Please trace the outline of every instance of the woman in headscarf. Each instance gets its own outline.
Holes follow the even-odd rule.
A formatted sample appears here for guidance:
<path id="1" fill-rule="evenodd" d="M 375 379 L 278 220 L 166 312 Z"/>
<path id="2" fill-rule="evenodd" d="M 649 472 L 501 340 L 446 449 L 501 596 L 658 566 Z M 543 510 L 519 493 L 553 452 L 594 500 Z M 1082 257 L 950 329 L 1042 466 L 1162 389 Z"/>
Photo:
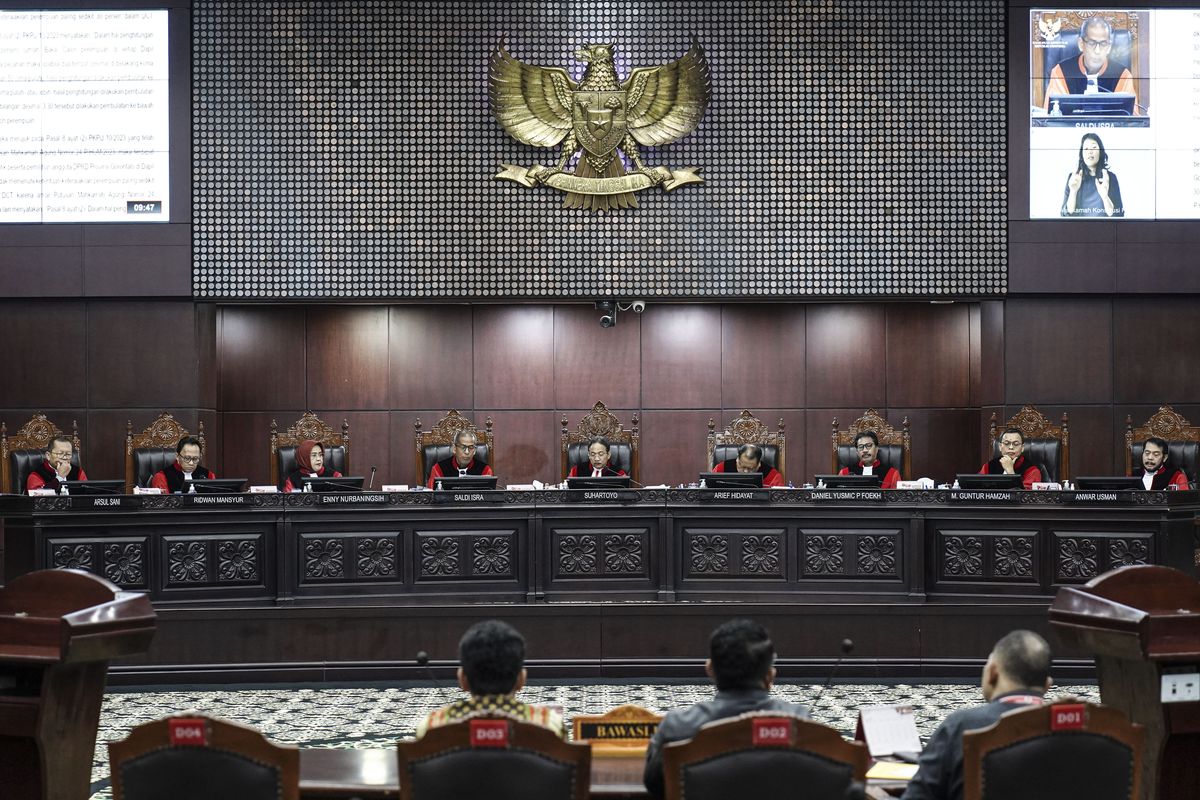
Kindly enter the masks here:
<path id="1" fill-rule="evenodd" d="M 325 459 L 324 448 L 319 442 L 310 439 L 302 441 L 297 447 L 295 453 L 299 468 L 291 473 L 287 478 L 283 486 L 284 493 L 303 490 L 306 480 L 325 478 L 338 478 L 342 477 L 341 473 L 325 466 Z"/>

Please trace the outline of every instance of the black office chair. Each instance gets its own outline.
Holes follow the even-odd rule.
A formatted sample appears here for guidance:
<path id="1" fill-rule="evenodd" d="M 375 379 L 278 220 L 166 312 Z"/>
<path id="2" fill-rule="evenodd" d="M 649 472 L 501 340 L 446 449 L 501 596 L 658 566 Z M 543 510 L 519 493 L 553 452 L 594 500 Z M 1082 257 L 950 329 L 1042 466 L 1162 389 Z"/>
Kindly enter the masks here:
<path id="1" fill-rule="evenodd" d="M 63 435 L 62 431 L 43 414 L 35 414 L 12 436 L 8 436 L 6 424 L 0 423 L 0 470 L 3 474 L 0 478 L 0 490 L 16 494 L 24 494 L 27 477 L 45 458 L 48 443 L 53 437 Z M 77 467 L 80 463 L 81 443 L 79 438 L 77 421 L 73 420 L 71 437 L 73 444 L 72 464 Z"/>
<path id="2" fill-rule="evenodd" d="M 583 469 L 589 469 L 587 456 L 588 442 L 592 437 L 605 436 L 610 444 L 610 460 L 614 467 L 624 470 L 635 482 L 639 481 L 639 447 L 640 441 L 639 418 L 636 412 L 632 417 L 630 430 L 623 428 L 621 423 L 607 408 L 604 403 L 597 401 L 589 413 L 582 418 L 574 431 L 569 430 L 567 416 L 562 417 L 560 434 L 562 475 L 567 476 L 573 467 L 579 467 L 578 474 L 584 474 Z"/>
<path id="3" fill-rule="evenodd" d="M 299 750 L 293 745 L 277 745 L 268 741 L 256 730 L 224 720 L 196 714 L 187 714 L 158 720 L 135 727 L 124 740 L 108 743 L 114 800 L 211 800 L 215 798 L 236 798 L 240 800 L 299 800 Z"/>
<path id="4" fill-rule="evenodd" d="M 888 468 L 896 468 L 902 480 L 911 479 L 911 439 L 909 418 L 905 416 L 899 429 L 895 428 L 874 409 L 869 409 L 863 416 L 855 420 L 845 429 L 841 430 L 836 416 L 832 421 L 832 448 L 831 471 L 837 473 L 844 467 L 853 467 L 859 463 L 859 457 L 855 442 L 856 437 L 864 431 L 874 431 L 879 439 L 879 450 L 877 456 L 881 463 L 881 469 L 885 475 Z"/>
<path id="5" fill-rule="evenodd" d="M 1131 415 L 1127 415 L 1125 439 L 1126 447 L 1126 475 L 1131 475 L 1134 468 L 1142 466 L 1142 452 L 1145 440 L 1153 435 L 1168 441 L 1168 463 L 1184 471 L 1189 481 L 1195 484 L 1200 466 L 1200 426 L 1195 426 L 1167 405 L 1162 407 L 1141 426 L 1134 428 Z"/>
<path id="6" fill-rule="evenodd" d="M 417 474 L 422 484 L 426 483 L 434 465 L 452 456 L 454 438 L 461 431 L 470 431 L 476 435 L 476 443 L 475 460 L 489 465 L 495 474 L 497 470 L 495 459 L 495 443 L 492 418 L 488 416 L 482 431 L 468 418 L 462 415 L 456 410 L 450 410 L 448 414 L 437 422 L 430 430 L 423 430 L 420 418 L 415 419 L 416 456 Z"/>
<path id="7" fill-rule="evenodd" d="M 991 448 L 988 460 L 1000 457 L 999 439 L 1006 428 L 1015 428 L 1021 431 L 1024 441 L 1023 454 L 1027 461 L 1039 465 L 1046 481 L 1059 482 L 1070 479 L 1069 444 L 1069 420 L 1067 412 L 1062 413 L 1061 425 L 1054 425 L 1033 405 L 1025 405 L 1001 427 L 999 423 L 997 411 L 992 413 L 989 426 Z"/>
<path id="8" fill-rule="evenodd" d="M 590 797 L 591 745 L 565 742 L 553 732 L 542 727 L 500 716 L 488 715 L 429 730 L 420 740 L 398 742 L 400 795 L 402 800 L 459 800 L 476 797 L 492 800 L 586 800 Z"/>
<path id="9" fill-rule="evenodd" d="M 966 732 L 963 737 L 964 800 L 1060 800 L 1067 797 L 1094 800 L 1134 800 L 1140 796 L 1144 731 L 1142 726 L 1131 722 L 1118 710 L 1088 703 L 1059 704 L 1013 710 L 987 728 Z"/>
<path id="10" fill-rule="evenodd" d="M 845 800 L 862 796 L 869 756 L 864 743 L 845 741 L 837 731 L 814 722 L 769 712 L 757 712 L 706 724 L 692 739 L 668 744 L 663 751 L 666 800 L 724 800 L 741 797 L 802 797 L 806 800 Z"/>
<path id="11" fill-rule="evenodd" d="M 756 444 L 762 449 L 762 463 L 777 470 L 784 476 L 785 446 L 785 425 L 783 419 L 779 419 L 777 430 L 773 432 L 768 430 L 765 424 L 747 410 L 743 410 L 739 416 L 733 419 L 723 431 L 716 431 L 714 418 L 710 418 L 708 425 L 707 447 L 709 456 L 709 467 L 736 458 L 739 447 L 745 444 Z"/>
<path id="12" fill-rule="evenodd" d="M 325 456 L 325 465 L 343 475 L 348 475 L 350 437 L 348 420 L 343 420 L 340 432 L 335 430 L 310 411 L 303 415 L 282 434 L 278 432 L 276 420 L 272 420 L 270 428 L 270 443 L 269 458 L 271 483 L 281 487 L 291 473 L 298 469 L 295 452 L 299 443 L 306 440 L 313 440 L 322 444 Z"/>
<path id="13" fill-rule="evenodd" d="M 176 458 L 176 448 L 180 439 L 190 434 L 169 414 L 164 412 L 150 425 L 138 434 L 134 434 L 131 420 L 127 421 L 125 469 L 126 493 L 132 494 L 134 487 L 146 487 L 151 477 L 174 462 Z M 204 424 L 202 420 L 198 423 L 198 433 L 196 437 L 200 443 L 202 463 L 206 454 Z"/>

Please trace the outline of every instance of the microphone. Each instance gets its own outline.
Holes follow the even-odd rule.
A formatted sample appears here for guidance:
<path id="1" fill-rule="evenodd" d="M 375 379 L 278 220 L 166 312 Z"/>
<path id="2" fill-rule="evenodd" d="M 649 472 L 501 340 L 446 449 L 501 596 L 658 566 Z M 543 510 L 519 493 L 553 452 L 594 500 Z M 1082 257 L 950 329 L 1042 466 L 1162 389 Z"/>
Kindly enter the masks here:
<path id="1" fill-rule="evenodd" d="M 437 679 L 430 665 L 430 657 L 426 650 L 420 650 L 416 653 L 415 662 L 418 667 L 422 667 L 431 682 L 436 683 Z"/>
<path id="2" fill-rule="evenodd" d="M 373 481 L 377 470 L 377 466 L 371 466 L 370 477 L 367 489 L 370 490 L 373 488 Z M 426 653 L 426 660 L 428 658 Z M 420 653 L 417 655 L 420 656 Z"/>
<path id="3" fill-rule="evenodd" d="M 840 653 L 825 683 L 822 687 L 813 701 L 814 706 L 824 693 L 831 685 L 836 674 L 844 658 L 853 651 L 854 643 L 851 639 L 847 638 L 842 640 L 840 647 Z"/>

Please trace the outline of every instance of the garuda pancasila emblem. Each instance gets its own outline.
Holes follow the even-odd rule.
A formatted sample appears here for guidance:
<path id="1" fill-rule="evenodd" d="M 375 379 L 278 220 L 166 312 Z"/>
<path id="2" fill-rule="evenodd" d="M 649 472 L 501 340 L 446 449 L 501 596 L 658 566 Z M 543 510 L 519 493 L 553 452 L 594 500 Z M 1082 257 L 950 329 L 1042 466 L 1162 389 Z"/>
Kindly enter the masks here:
<path id="1" fill-rule="evenodd" d="M 505 165 L 495 178 L 511 180 L 527 187 L 546 185 L 567 192 L 563 206 L 597 211 L 638 206 L 633 192 L 660 184 L 667 192 L 684 184 L 702 181 L 695 168 L 646 167 L 637 146 L 660 146 L 674 142 L 694 131 L 708 106 L 711 85 L 709 67 L 703 50 L 695 40 L 684 57 L 663 66 L 634 69 L 624 82 L 619 81 L 614 64 L 614 44 L 588 44 L 577 50 L 576 56 L 587 63 L 581 81 L 573 82 L 565 69 L 527 65 L 511 56 L 501 41 L 490 59 L 489 92 L 492 112 L 508 134 L 524 144 L 546 147 L 562 145 L 558 162 L 554 167 Z M 574 173 L 563 172 L 572 155 L 582 150 Z M 627 175 L 622 153 L 637 167 Z"/>

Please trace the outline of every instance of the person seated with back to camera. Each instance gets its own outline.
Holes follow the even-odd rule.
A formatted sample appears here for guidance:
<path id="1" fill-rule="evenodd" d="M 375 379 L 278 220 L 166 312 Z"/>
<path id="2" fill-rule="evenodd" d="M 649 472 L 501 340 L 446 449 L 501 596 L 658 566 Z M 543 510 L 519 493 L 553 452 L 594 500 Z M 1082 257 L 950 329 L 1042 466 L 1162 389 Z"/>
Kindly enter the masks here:
<path id="1" fill-rule="evenodd" d="M 59 435 L 53 437 L 47 444 L 43 462 L 33 469 L 26 478 L 26 492 L 41 489 L 51 489 L 57 492 L 61 491 L 62 485 L 61 481 L 83 481 L 88 479 L 82 468 L 71 464 L 74 453 L 72 440 L 65 436 Z"/>
<path id="2" fill-rule="evenodd" d="M 712 472 L 719 473 L 752 473 L 757 472 L 762 474 L 762 483 L 764 487 L 776 487 L 784 485 L 784 478 L 778 470 L 764 463 L 762 447 L 756 444 L 746 443 L 739 446 L 736 458 L 719 462 L 712 467 Z"/>
<path id="3" fill-rule="evenodd" d="M 463 635 L 459 644 L 460 665 L 457 674 L 459 686 L 471 696 L 433 711 L 418 724 L 415 736 L 419 739 L 430 729 L 482 716 L 502 716 L 544 727 L 565 738 L 566 731 L 564 720 L 558 712 L 547 707 L 530 705 L 517 700 L 514 696 L 525 684 L 527 673 L 524 667 L 525 640 L 514 627 L 500 620 L 485 620 L 472 625 Z"/>
<path id="4" fill-rule="evenodd" d="M 839 475 L 882 475 L 881 489 L 895 489 L 900 478 L 900 472 L 894 467 L 888 467 L 885 471 L 878 457 L 879 446 L 878 435 L 874 430 L 866 430 L 858 433 L 854 440 L 856 450 L 859 456 L 859 461 L 853 466 L 844 467 L 839 471 Z"/>
<path id="5" fill-rule="evenodd" d="M 323 444 L 310 439 L 300 442 L 295 451 L 295 456 L 298 468 L 290 473 L 285 480 L 282 489 L 284 493 L 289 493 L 303 490 L 306 482 L 314 479 L 343 477 L 341 473 L 325 465 L 325 454 Z"/>
<path id="6" fill-rule="evenodd" d="M 672 742 L 690 739 L 706 724 L 750 712 L 763 711 L 809 719 L 808 708 L 770 696 L 776 674 L 774 646 L 765 627 L 749 619 L 733 619 L 717 627 L 710 636 L 710 653 L 705 665 L 705 672 L 715 684 L 717 691 L 712 700 L 669 711 L 662 720 L 647 749 L 643 780 L 648 793 L 657 798 L 663 798 L 665 790 L 663 747 Z"/>
<path id="7" fill-rule="evenodd" d="M 567 476 L 568 478 L 579 477 L 622 477 L 628 475 L 624 470 L 616 467 L 610 462 L 611 452 L 611 447 L 608 439 L 603 436 L 594 436 L 589 441 L 587 451 L 589 465 L 580 472 L 580 465 L 572 466 Z"/>

